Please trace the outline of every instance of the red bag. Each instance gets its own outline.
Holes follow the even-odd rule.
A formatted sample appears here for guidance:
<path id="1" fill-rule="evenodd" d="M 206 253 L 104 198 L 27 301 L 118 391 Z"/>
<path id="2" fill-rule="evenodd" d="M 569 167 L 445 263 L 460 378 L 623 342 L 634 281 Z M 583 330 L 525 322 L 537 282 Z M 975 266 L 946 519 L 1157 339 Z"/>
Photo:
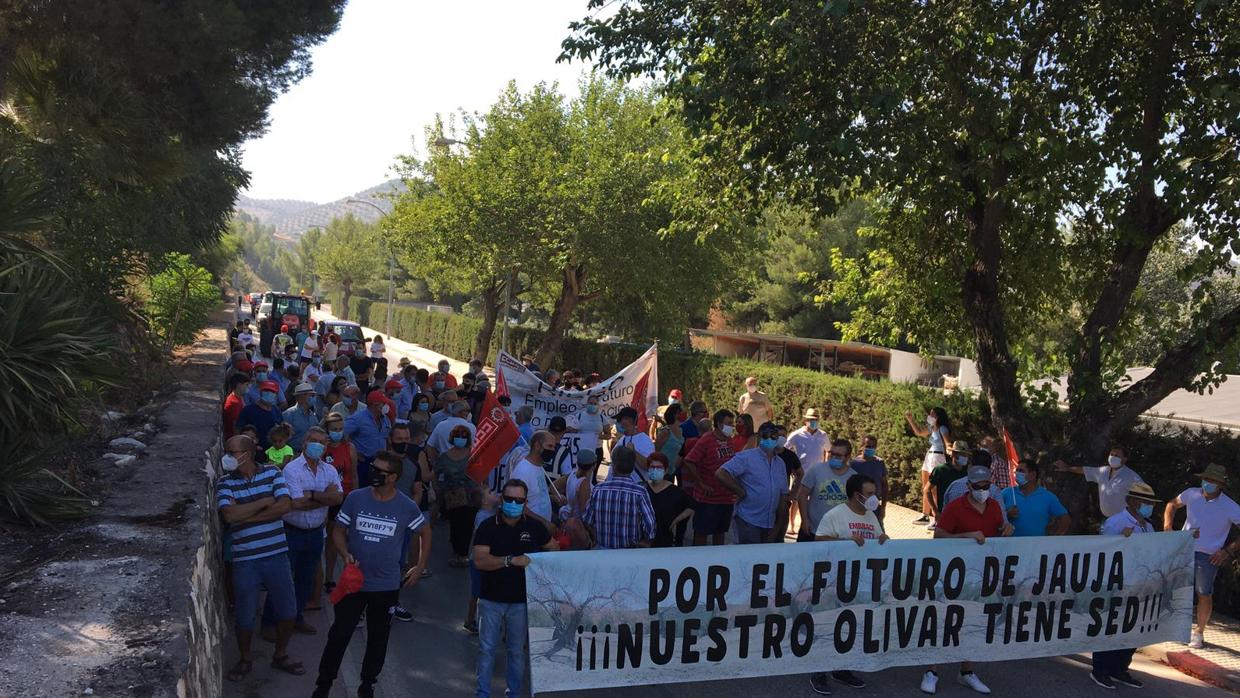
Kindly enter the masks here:
<path id="1" fill-rule="evenodd" d="M 339 604 L 342 599 L 346 596 L 361 591 L 364 580 L 363 574 L 359 567 L 355 564 L 348 564 L 343 570 L 336 586 L 330 594 L 330 600 L 333 605 Z"/>

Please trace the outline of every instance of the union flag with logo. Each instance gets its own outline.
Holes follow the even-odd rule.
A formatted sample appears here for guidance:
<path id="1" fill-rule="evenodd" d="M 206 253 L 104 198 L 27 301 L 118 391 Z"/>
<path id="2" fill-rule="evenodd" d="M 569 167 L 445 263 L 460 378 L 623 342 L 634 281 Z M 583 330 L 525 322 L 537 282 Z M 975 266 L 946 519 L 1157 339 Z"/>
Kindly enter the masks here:
<path id="1" fill-rule="evenodd" d="M 499 404 L 495 393 L 488 391 L 476 427 L 476 435 L 467 470 L 468 477 L 481 484 L 520 438 L 518 429 L 506 410 Z"/>

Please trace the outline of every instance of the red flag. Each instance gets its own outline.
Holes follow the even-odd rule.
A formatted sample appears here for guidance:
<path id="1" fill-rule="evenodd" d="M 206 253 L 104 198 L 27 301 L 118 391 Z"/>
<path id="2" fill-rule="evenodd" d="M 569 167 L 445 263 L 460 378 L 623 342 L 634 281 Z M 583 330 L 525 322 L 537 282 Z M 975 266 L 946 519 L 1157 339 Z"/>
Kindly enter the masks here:
<path id="1" fill-rule="evenodd" d="M 645 433 L 649 428 L 651 415 L 646 415 L 647 399 L 647 386 L 650 376 L 650 372 L 648 369 L 640 378 L 635 387 L 633 400 L 631 406 L 637 411 L 638 415 L 636 422 L 636 428 L 639 433 Z"/>
<path id="2" fill-rule="evenodd" d="M 1003 438 L 1008 462 L 1009 474 L 1009 482 L 1015 483 L 1015 470 L 1019 460 L 1018 452 L 1010 435 L 1006 427 L 1003 430 Z"/>
<path id="3" fill-rule="evenodd" d="M 519 431 L 509 415 L 498 402 L 494 392 L 488 392 L 478 421 L 476 435 L 467 470 L 469 477 L 477 482 L 482 482 L 499 463 L 502 457 L 512 448 L 519 438 Z"/>

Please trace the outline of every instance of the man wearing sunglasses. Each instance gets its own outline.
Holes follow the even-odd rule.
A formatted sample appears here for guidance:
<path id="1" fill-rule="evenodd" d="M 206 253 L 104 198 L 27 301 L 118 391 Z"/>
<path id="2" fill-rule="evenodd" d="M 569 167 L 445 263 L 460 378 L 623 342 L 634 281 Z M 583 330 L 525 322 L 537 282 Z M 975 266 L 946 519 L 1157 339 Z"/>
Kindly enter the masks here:
<path id="1" fill-rule="evenodd" d="M 499 512 L 481 523 L 474 535 L 474 564 L 481 577 L 478 606 L 480 650 L 477 665 L 477 697 L 484 698 L 490 695 L 495 654 L 502 640 L 506 649 L 506 696 L 521 696 L 526 664 L 527 623 L 525 569 L 530 563 L 529 554 L 543 550 L 556 550 L 557 546 L 546 523 L 530 515 L 527 509 L 528 486 L 523 480 L 511 479 L 504 484 Z"/>
<path id="2" fill-rule="evenodd" d="M 938 518 L 934 538 L 966 538 L 975 540 L 979 544 L 984 544 L 989 537 L 1011 536 L 1014 528 L 1005 521 L 1001 504 L 991 497 L 992 478 L 989 466 L 971 465 L 966 474 L 970 495 L 952 501 L 943 508 Z M 973 671 L 972 662 L 961 662 L 957 682 L 981 694 L 990 694 L 990 690 Z M 936 666 L 932 666 L 925 672 L 921 685 L 922 693 L 936 694 L 938 677 Z"/>
<path id="3" fill-rule="evenodd" d="M 403 468 L 403 457 L 391 451 L 381 450 L 375 456 L 368 473 L 370 486 L 354 490 L 346 497 L 336 518 L 338 525 L 332 532 L 333 545 L 346 563 L 359 565 L 363 577 L 361 591 L 344 596 L 335 606 L 335 617 L 320 663 L 314 698 L 326 698 L 337 675 L 348 644 L 363 613 L 367 616 L 367 636 L 358 698 L 369 698 L 374 695 L 373 687 L 383 667 L 393 615 L 399 607 L 399 589 L 413 586 L 421 579 L 431 548 L 431 529 L 425 516 L 413 500 L 395 488 Z M 416 544 L 420 549 L 409 557 L 420 561 L 401 577 L 402 548 L 405 544 L 405 529 L 414 534 L 410 548 Z"/>

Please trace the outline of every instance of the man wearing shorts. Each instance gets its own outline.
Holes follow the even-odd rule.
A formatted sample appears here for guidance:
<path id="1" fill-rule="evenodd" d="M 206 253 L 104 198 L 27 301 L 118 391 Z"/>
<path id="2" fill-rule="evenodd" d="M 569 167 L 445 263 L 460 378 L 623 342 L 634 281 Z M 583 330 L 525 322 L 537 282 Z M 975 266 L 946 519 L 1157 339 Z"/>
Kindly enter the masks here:
<path id="1" fill-rule="evenodd" d="M 1223 491 L 1228 481 L 1227 469 L 1217 464 L 1210 464 L 1201 475 L 1200 486 L 1187 489 L 1168 503 L 1164 511 L 1164 530 L 1172 530 L 1175 511 L 1186 507 L 1186 519 L 1182 529 L 1192 531 L 1195 538 L 1195 582 L 1197 597 L 1197 625 L 1190 638 L 1189 647 L 1196 650 L 1204 647 L 1204 631 L 1212 613 L 1214 584 L 1218 567 L 1229 562 L 1240 548 L 1240 540 L 1227 546 L 1227 540 L 1233 526 L 1240 523 L 1240 506 Z"/>
<path id="2" fill-rule="evenodd" d="M 708 535 L 713 545 L 722 545 L 731 522 L 735 496 L 718 481 L 716 473 L 722 465 L 732 459 L 734 452 L 728 441 L 734 435 L 734 414 L 727 410 L 719 410 L 713 416 L 713 430 L 700 437 L 684 460 L 684 475 L 693 484 L 692 495 L 696 503 L 693 521 L 694 545 L 705 545 Z"/>

